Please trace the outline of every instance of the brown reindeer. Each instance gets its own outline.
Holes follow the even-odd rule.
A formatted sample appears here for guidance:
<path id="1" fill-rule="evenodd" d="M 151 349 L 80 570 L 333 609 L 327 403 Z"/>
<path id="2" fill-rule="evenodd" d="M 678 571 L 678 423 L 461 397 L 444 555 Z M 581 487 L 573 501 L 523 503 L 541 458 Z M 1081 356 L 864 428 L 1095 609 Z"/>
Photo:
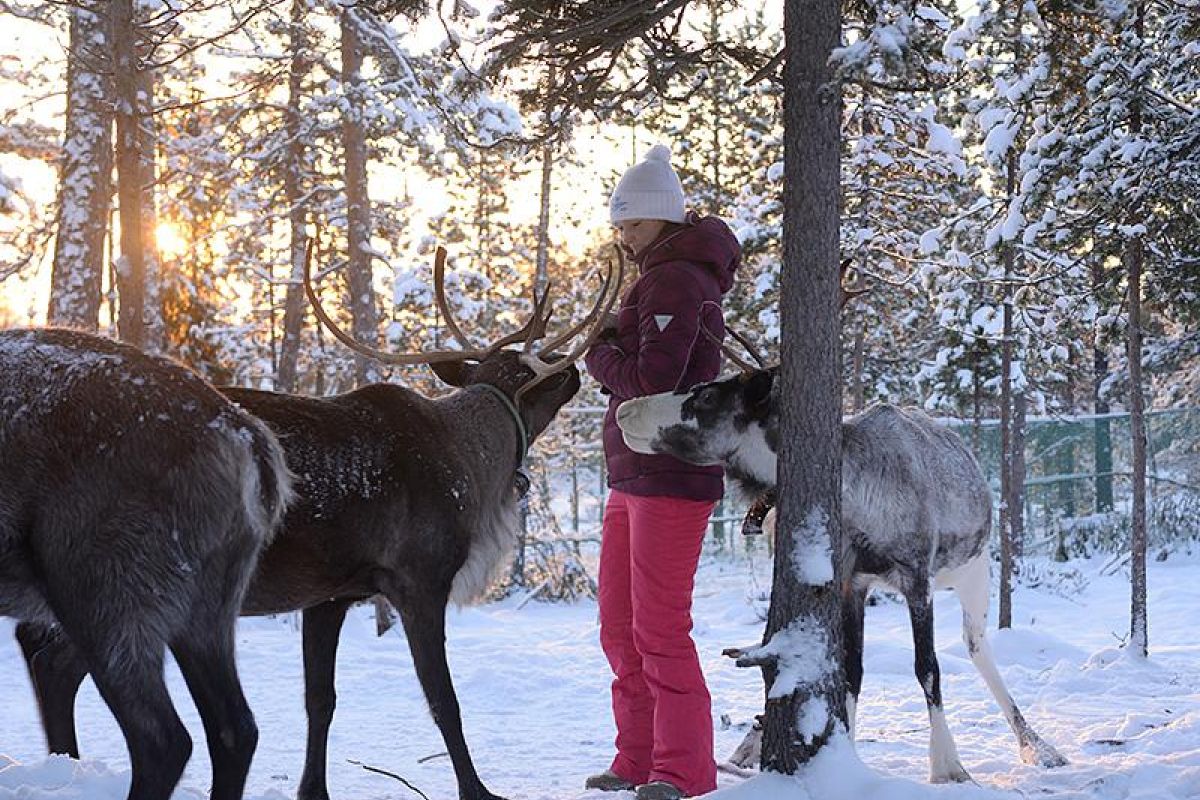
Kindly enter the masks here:
<path id="1" fill-rule="evenodd" d="M 529 446 L 580 388 L 579 374 L 574 364 L 597 334 L 619 290 L 623 265 L 615 278 L 611 266 L 593 310 L 583 322 L 534 352 L 534 344 L 546 333 L 548 298 L 535 299 L 534 313 L 522 329 L 483 349 L 474 347 L 453 320 L 444 299 L 444 251 L 439 251 L 435 267 L 436 296 L 449 328 L 465 349 L 393 354 L 365 347 L 343 331 L 326 315 L 306 274 L 306 287 L 316 315 L 338 339 L 356 351 L 392 364 L 428 363 L 442 380 L 460 390 L 435 400 L 400 386 L 378 383 L 341 395 L 317 398 L 242 389 L 224 389 L 225 395 L 269 425 L 283 444 L 298 494 L 274 543 L 263 553 L 241 613 L 264 614 L 301 610 L 308 728 L 306 760 L 298 792 L 299 800 L 327 800 L 326 745 L 335 704 L 334 668 L 339 632 L 350 605 L 380 593 L 398 610 L 430 711 L 444 738 L 463 800 L 494 800 L 477 775 L 463 735 L 459 707 L 447 663 L 444 625 L 447 602 L 467 603 L 481 596 L 512 546 L 518 525 L 519 471 Z M 44 714 L 50 750 L 77 755 L 72 718 L 73 695 L 86 667 L 62 647 L 40 649 L 32 642 L 25 650 Z M 573 339 L 578 343 L 564 358 L 551 355 L 552 350 Z M 20 632 L 24 644 L 38 635 L 27 628 Z M 524 340 L 521 352 L 504 348 Z"/>
<path id="2" fill-rule="evenodd" d="M 191 754 L 192 741 L 176 714 L 163 679 L 164 649 L 171 648 L 203 720 L 213 767 L 212 800 L 239 800 L 257 740 L 257 728 L 242 694 L 234 659 L 234 627 L 255 560 L 282 516 L 290 482 L 280 446 L 268 429 L 182 365 L 80 331 L 47 329 L 0 331 L 0 614 L 17 618 L 19 635 L 39 697 L 48 739 L 58 752 L 77 752 L 70 714 L 76 686 L 87 669 L 124 733 L 132 765 L 129 800 L 168 800 Z"/>

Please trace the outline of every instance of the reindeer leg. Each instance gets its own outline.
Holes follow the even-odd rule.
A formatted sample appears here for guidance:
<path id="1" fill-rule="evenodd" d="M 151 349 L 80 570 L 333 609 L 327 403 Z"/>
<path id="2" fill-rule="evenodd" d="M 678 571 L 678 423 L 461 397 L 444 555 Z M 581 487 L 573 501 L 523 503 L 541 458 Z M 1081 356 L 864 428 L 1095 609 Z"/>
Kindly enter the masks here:
<path id="1" fill-rule="evenodd" d="M 760 714 L 741 742 L 728 759 L 730 764 L 743 769 L 757 769 L 761 766 L 762 728 L 762 719 Z"/>
<path id="2" fill-rule="evenodd" d="M 75 728 L 74 711 L 78 689 L 87 672 L 87 668 L 75 646 L 62 629 L 28 622 L 17 624 L 16 634 L 32 683 L 49 752 L 53 754 L 65 754 L 75 759 L 80 757 Z"/>
<path id="3" fill-rule="evenodd" d="M 194 625 L 172 644 L 172 650 L 204 725 L 212 768 L 211 800 L 240 800 L 258 739 L 258 730 L 252 713 L 244 697 L 237 674 L 232 630 L 216 628 L 208 620 L 193 618 Z"/>
<path id="4" fill-rule="evenodd" d="M 865 602 L 870 586 L 860 588 L 848 586 L 844 594 L 844 601 L 842 606 L 844 662 L 847 686 L 846 699 L 847 725 L 851 741 L 855 741 L 857 701 L 861 690 L 863 675 L 863 649 Z"/>
<path id="5" fill-rule="evenodd" d="M 944 715 L 940 686 L 940 673 L 935 650 L 931 588 L 927 576 L 918 574 L 908 583 L 905 592 L 913 634 L 916 676 L 924 692 L 930 723 L 930 779 L 932 783 L 962 782 L 971 781 L 970 777 L 962 765 Z"/>
<path id="6" fill-rule="evenodd" d="M 477 775 L 463 734 L 460 711 L 448 666 L 445 649 L 445 613 L 449 592 L 448 584 L 442 592 L 433 592 L 424 596 L 401 596 L 398 592 L 387 591 L 388 598 L 399 611 L 414 661 L 414 665 L 432 715 L 445 741 L 457 778 L 460 800 L 503 800 L 487 790 Z"/>
<path id="7" fill-rule="evenodd" d="M 52 603 L 57 616 L 86 664 L 100 694 L 112 712 L 125 738 L 130 757 L 132 778 L 127 800 L 169 800 L 191 754 L 192 744 L 186 729 L 175 712 L 163 678 L 164 644 L 155 640 L 156 632 L 141 619 L 118 622 L 101 616 L 75 612 L 70 606 Z"/>
<path id="8" fill-rule="evenodd" d="M 1012 698 L 995 664 L 985 632 L 988 609 L 990 580 L 987 556 L 984 552 L 956 572 L 946 576 L 942 581 L 954 589 L 962 606 L 963 620 L 963 638 L 972 661 L 1004 714 L 1017 739 L 1020 756 L 1025 763 L 1051 768 L 1066 765 L 1067 761 L 1053 746 L 1046 742 L 1031 728 Z"/>
<path id="9" fill-rule="evenodd" d="M 306 757 L 297 796 L 298 800 L 329 800 L 326 774 L 328 734 L 336 704 L 335 677 L 335 662 L 340 633 L 351 600 L 338 599 L 305 609 L 302 615 L 302 629 L 306 711 L 308 722 Z"/>
<path id="10" fill-rule="evenodd" d="M 228 544 L 208 554 L 201 566 L 187 616 L 189 623 L 173 636 L 170 646 L 203 722 L 212 769 L 211 800 L 241 800 L 251 763 L 259 738 L 256 722 L 244 696 L 238 675 L 235 654 L 235 633 L 243 594 L 233 588 L 246 585 L 257 556 L 256 537 L 252 529 L 234 527 Z"/>

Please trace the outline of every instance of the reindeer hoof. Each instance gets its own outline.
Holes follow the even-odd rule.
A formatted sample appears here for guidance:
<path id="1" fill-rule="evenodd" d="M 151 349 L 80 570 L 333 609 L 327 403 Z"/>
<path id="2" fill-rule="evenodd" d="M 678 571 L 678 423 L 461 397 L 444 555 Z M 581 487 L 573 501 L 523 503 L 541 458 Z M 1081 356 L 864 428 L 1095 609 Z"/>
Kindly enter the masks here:
<path id="1" fill-rule="evenodd" d="M 506 798 L 493 794 L 485 788 L 481 787 L 478 791 L 469 793 L 464 792 L 460 794 L 460 800 L 506 800 Z"/>
<path id="2" fill-rule="evenodd" d="M 943 768 L 935 772 L 931 772 L 930 778 L 930 782 L 934 784 L 957 783 L 963 783 L 974 782 L 970 775 L 961 765 L 956 763 Z"/>
<path id="3" fill-rule="evenodd" d="M 1024 763 L 1049 769 L 1065 766 L 1070 762 L 1051 745 L 1039 739 L 1021 746 L 1021 758 Z"/>
<path id="4" fill-rule="evenodd" d="M 331 800 L 327 790 L 323 784 L 318 786 L 307 786 L 302 783 L 298 790 L 297 796 L 297 800 Z"/>

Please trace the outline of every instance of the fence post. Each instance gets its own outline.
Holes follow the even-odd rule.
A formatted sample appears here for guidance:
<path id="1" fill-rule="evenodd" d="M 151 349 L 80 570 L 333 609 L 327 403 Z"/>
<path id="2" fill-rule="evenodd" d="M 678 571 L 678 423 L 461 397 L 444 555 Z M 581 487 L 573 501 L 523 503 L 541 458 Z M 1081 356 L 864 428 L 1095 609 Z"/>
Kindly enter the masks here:
<path id="1" fill-rule="evenodd" d="M 573 533 L 578 535 L 580 522 L 579 501 L 579 486 L 578 473 L 579 461 L 577 455 L 577 434 L 575 424 L 572 420 L 571 431 L 571 505 Z"/>

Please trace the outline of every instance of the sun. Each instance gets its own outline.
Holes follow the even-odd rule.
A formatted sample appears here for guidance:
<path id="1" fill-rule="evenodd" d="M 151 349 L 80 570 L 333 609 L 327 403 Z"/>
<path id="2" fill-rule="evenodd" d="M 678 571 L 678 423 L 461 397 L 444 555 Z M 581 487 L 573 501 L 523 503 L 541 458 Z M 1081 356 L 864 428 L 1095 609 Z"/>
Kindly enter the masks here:
<path id="1" fill-rule="evenodd" d="M 168 222 L 159 222 L 155 228 L 155 240 L 160 256 L 165 260 L 174 260 L 184 254 L 189 248 L 189 243 L 178 225 Z"/>

